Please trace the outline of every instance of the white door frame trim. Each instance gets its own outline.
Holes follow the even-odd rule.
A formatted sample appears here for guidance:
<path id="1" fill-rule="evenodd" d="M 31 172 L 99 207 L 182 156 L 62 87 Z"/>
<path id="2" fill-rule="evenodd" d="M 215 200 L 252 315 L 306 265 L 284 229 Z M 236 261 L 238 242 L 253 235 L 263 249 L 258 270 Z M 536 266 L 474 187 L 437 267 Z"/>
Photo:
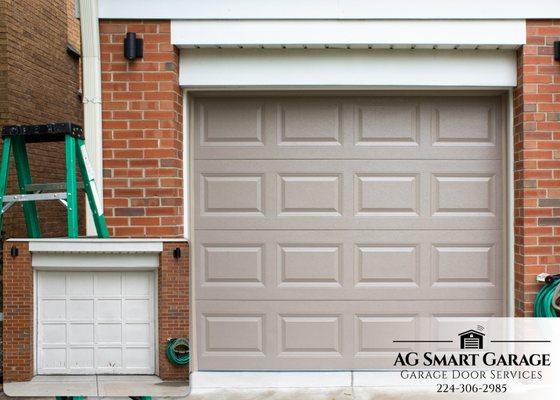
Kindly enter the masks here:
<path id="1" fill-rule="evenodd" d="M 484 89 L 496 87 L 506 90 L 517 85 L 517 60 L 515 50 L 400 50 L 382 49 L 378 50 L 362 49 L 261 49 L 201 48 L 197 49 L 182 49 L 180 55 L 180 65 L 179 84 L 190 90 L 222 90 L 226 88 L 238 90 L 257 90 L 270 89 L 275 90 L 298 89 L 332 90 L 349 89 L 353 90 L 408 89 L 434 89 L 462 87 Z"/>
<path id="2" fill-rule="evenodd" d="M 513 187 L 513 89 L 507 91 L 504 133 L 506 137 L 503 148 L 503 157 L 505 165 L 504 176 L 505 187 L 504 194 L 504 234 L 505 238 L 504 259 L 505 265 L 502 269 L 504 275 L 504 312 L 506 317 L 514 317 L 514 249 L 513 218 L 514 214 Z M 185 238 L 189 240 L 190 280 L 190 325 L 189 329 L 190 335 L 190 346 L 191 358 L 190 369 L 193 380 L 193 387 L 197 387 L 195 383 L 207 375 L 200 375 L 197 363 L 196 314 L 196 267 L 195 252 L 193 246 L 194 230 L 193 211 L 194 190 L 185 190 L 184 203 L 184 209 L 189 210 L 188 217 L 185 215 Z M 185 188 L 190 188 L 193 181 L 192 174 L 194 170 L 194 154 L 191 135 L 194 134 L 193 125 L 193 104 L 191 91 L 183 87 L 184 123 L 183 127 L 184 133 L 183 153 L 184 183 Z M 219 380 L 215 384 L 222 382 L 222 387 L 232 387 L 228 384 L 232 377 L 236 378 L 236 372 L 219 372 L 223 375 L 216 375 L 210 379 L 224 378 L 223 382 Z M 401 87 L 397 90 L 411 90 L 411 88 Z M 235 88 L 224 88 L 228 90 L 235 90 Z M 321 375 L 319 382 L 324 381 Z M 466 88 L 454 88 L 464 90 Z M 283 378 L 289 375 L 282 375 Z M 492 90 L 496 88 L 486 88 Z"/>

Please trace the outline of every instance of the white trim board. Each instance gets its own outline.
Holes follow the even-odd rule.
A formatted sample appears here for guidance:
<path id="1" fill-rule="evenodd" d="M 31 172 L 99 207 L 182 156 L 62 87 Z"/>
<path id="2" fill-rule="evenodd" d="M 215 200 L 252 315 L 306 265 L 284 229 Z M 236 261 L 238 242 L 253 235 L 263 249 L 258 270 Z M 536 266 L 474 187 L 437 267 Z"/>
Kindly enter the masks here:
<path id="1" fill-rule="evenodd" d="M 208 21 L 204 20 L 171 20 L 171 43 L 180 47 L 270 47 L 274 48 L 289 47 L 311 47 L 340 46 L 356 48 L 373 48 L 402 46 L 418 48 L 471 48 L 477 47 L 500 48 L 515 48 L 526 43 L 526 20 L 439 20 L 435 21 L 421 20 L 263 20 Z"/>
<path id="2" fill-rule="evenodd" d="M 523 19 L 560 18 L 560 7 L 557 0 L 458 0 L 454 1 L 444 0 L 402 0 L 382 1 L 360 0 L 241 0 L 215 0 L 195 1 L 173 0 L 156 1 L 150 0 L 99 0 L 99 17 L 105 19 Z"/>
<path id="3" fill-rule="evenodd" d="M 191 373 L 189 378 L 191 389 L 198 389 L 233 388 L 306 388 L 319 387 L 323 388 L 330 387 L 348 387 L 352 386 L 352 371 L 259 371 L 253 372 L 231 371 L 196 371 Z"/>
<path id="4" fill-rule="evenodd" d="M 160 254 L 163 250 L 163 242 L 159 239 L 64 239 L 51 239 L 37 240 L 29 239 L 29 251 L 33 253 L 155 253 Z"/>
<path id="5" fill-rule="evenodd" d="M 32 265 L 33 269 L 50 270 L 98 271 L 135 270 L 153 270 L 159 268 L 159 253 L 130 254 L 121 254 L 117 253 L 111 254 L 89 253 L 78 254 L 60 253 L 33 253 L 32 258 Z"/>
<path id="6" fill-rule="evenodd" d="M 320 87 L 328 89 L 351 88 L 367 89 L 399 86 L 414 87 L 488 87 L 509 88 L 517 85 L 517 61 L 515 51 L 450 50 L 361 50 L 329 49 L 313 50 L 291 49 L 274 50 L 270 49 L 182 49 L 180 60 L 180 84 L 187 89 L 249 88 L 299 88 Z"/>

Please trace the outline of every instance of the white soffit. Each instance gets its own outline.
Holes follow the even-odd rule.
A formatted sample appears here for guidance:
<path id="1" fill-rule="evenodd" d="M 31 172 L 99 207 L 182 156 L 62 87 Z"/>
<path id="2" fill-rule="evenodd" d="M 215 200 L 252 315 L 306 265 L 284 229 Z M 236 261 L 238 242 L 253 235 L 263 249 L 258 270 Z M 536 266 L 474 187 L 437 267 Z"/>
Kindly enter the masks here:
<path id="1" fill-rule="evenodd" d="M 163 244 L 161 240 L 147 239 L 102 239 L 89 238 L 85 239 L 29 239 L 29 251 L 33 253 L 103 253 L 107 254 L 112 253 L 133 253 L 140 254 L 153 253 L 160 254 L 163 250 Z"/>
<path id="2" fill-rule="evenodd" d="M 180 84 L 188 89 L 267 88 L 359 88 L 404 86 L 411 87 L 511 87 L 516 86 L 516 51 L 458 50 L 367 50 L 325 49 L 310 50 L 292 49 L 182 49 L 180 61 Z"/>
<path id="3" fill-rule="evenodd" d="M 375 0 L 211 0 L 163 0 L 159 1 L 149 0 L 99 0 L 99 17 L 105 19 L 380 19 L 523 19 L 560 18 L 560 6 L 557 0 L 421 0 L 395 0 L 387 1 Z"/>
<path id="4" fill-rule="evenodd" d="M 434 21 L 420 20 L 253 20 L 227 20 L 171 20 L 171 41 L 175 46 L 188 48 L 209 47 L 318 48 L 331 47 L 372 48 L 445 48 L 449 49 L 458 48 L 513 49 L 525 43 L 526 35 L 526 24 L 524 20 L 438 20 Z"/>

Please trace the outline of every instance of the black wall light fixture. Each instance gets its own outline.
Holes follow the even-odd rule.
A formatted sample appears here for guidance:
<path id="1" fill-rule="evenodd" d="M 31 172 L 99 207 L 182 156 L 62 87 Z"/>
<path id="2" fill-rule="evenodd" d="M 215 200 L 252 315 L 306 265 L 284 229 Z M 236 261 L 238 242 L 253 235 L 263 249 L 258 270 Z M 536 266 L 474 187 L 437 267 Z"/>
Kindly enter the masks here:
<path id="1" fill-rule="evenodd" d="M 127 60 L 132 61 L 143 57 L 143 39 L 137 38 L 136 33 L 132 32 L 127 32 L 126 36 L 124 40 L 124 56 Z"/>
<path id="2" fill-rule="evenodd" d="M 555 61 L 560 61 L 560 41 L 555 41 L 554 44 L 554 57 Z"/>

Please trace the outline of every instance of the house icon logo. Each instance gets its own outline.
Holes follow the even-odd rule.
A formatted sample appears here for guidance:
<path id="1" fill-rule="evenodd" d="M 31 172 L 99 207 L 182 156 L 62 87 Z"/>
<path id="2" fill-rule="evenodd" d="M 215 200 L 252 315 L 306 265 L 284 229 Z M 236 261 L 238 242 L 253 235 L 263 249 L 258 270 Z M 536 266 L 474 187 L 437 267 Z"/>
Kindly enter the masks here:
<path id="1" fill-rule="evenodd" d="M 483 349 L 483 340 L 484 334 L 478 331 L 474 330 L 468 330 L 457 335 L 460 337 L 460 348 L 463 349 L 474 350 L 478 350 Z"/>

